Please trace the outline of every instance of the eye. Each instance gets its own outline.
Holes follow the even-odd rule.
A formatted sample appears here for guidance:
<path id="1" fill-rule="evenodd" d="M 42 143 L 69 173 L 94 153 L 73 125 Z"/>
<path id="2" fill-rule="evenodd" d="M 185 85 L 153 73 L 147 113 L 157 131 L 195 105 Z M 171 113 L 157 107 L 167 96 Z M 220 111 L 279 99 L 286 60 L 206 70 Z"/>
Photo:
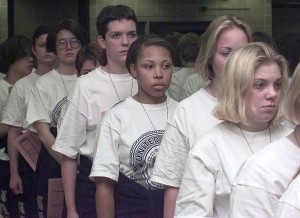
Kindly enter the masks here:
<path id="1" fill-rule="evenodd" d="M 163 64 L 163 69 L 169 69 L 170 68 L 170 64 Z"/>
<path id="2" fill-rule="evenodd" d="M 281 80 L 280 82 L 276 82 L 274 85 L 275 89 L 279 90 L 280 88 L 281 90 L 282 84 Z"/>
<path id="3" fill-rule="evenodd" d="M 129 35 L 128 36 L 131 38 L 136 38 L 137 34 L 135 32 L 131 32 L 127 34 Z"/>
<path id="4" fill-rule="evenodd" d="M 38 47 L 43 48 L 47 45 L 44 43 L 40 43 L 39 42 Z"/>
<path id="5" fill-rule="evenodd" d="M 254 82 L 254 86 L 253 84 L 254 88 L 259 89 L 263 89 L 265 87 L 265 83 L 261 82 L 256 82 L 255 84 Z"/>
<path id="6" fill-rule="evenodd" d="M 121 34 L 118 33 L 114 33 L 114 35 L 113 33 L 111 37 L 114 38 L 120 38 Z"/>
<path id="7" fill-rule="evenodd" d="M 144 68 L 149 70 L 153 67 L 152 66 L 151 64 L 144 64 L 144 66 L 143 64 Z"/>

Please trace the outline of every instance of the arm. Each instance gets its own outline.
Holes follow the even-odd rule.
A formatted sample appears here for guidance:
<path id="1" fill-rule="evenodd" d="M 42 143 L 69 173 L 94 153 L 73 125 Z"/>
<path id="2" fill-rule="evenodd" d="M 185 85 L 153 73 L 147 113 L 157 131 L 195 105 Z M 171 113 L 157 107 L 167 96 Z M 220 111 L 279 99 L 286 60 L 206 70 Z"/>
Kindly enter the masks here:
<path id="1" fill-rule="evenodd" d="M 187 162 L 182 181 L 179 191 L 176 203 L 175 216 L 186 216 L 213 217 L 213 211 L 215 202 L 216 186 L 215 182 L 215 178 L 213 174 L 207 167 L 203 161 L 196 155 L 190 154 Z"/>
<path id="2" fill-rule="evenodd" d="M 174 216 L 175 209 L 176 203 L 176 199 L 178 194 L 179 188 L 170 186 L 166 186 L 165 188 L 164 201 L 164 212 L 163 214 L 164 218 L 173 218 Z"/>
<path id="3" fill-rule="evenodd" d="M 230 217 L 234 218 L 243 217 L 275 217 L 279 199 L 277 195 L 267 191 L 260 188 L 252 187 L 248 185 L 237 185 L 233 186 L 230 198 Z"/>
<path id="4" fill-rule="evenodd" d="M 55 138 L 50 131 L 50 126 L 48 123 L 40 122 L 36 122 L 36 126 L 38 134 L 38 136 L 41 141 L 51 156 L 60 164 L 61 162 L 61 154 L 53 150 L 52 150 L 51 146 L 54 144 L 55 140 Z"/>
<path id="5" fill-rule="evenodd" d="M 7 136 L 9 127 L 8 125 L 4 124 L 1 123 L 0 126 L 0 139 L 5 138 Z"/>
<path id="6" fill-rule="evenodd" d="M 96 185 L 96 199 L 97 217 L 100 218 L 113 218 L 114 216 L 114 211 L 115 207 L 114 200 L 114 191 L 115 181 L 112 180 L 108 178 L 102 177 L 94 177 Z"/>
<path id="7" fill-rule="evenodd" d="M 78 217 L 77 210 L 76 211 L 75 192 L 76 179 L 77 171 L 77 159 L 73 159 L 68 157 L 64 155 L 62 155 L 61 166 L 61 170 L 63 183 L 65 199 L 67 210 L 67 216 L 70 217 Z"/>
<path id="8" fill-rule="evenodd" d="M 19 127 L 10 126 L 8 133 L 8 139 L 7 143 L 8 145 L 8 151 L 10 167 L 10 175 L 11 173 L 10 179 L 10 183 L 9 185 L 14 194 L 18 195 L 23 193 L 23 189 L 22 182 L 21 178 L 19 174 L 18 167 L 19 157 L 19 153 L 16 147 L 12 143 L 14 139 L 15 139 L 22 134 L 22 129 L 23 128 Z"/>

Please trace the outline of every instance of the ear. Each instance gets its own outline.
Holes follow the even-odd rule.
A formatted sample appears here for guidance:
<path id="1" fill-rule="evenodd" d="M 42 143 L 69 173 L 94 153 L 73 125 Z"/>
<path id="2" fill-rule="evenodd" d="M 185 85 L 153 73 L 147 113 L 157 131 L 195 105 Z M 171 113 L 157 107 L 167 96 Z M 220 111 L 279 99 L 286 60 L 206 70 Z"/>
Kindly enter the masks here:
<path id="1" fill-rule="evenodd" d="M 136 79 L 137 77 L 137 72 L 136 65 L 132 63 L 130 66 L 130 72 L 132 76 L 132 77 Z"/>
<path id="2" fill-rule="evenodd" d="M 105 40 L 102 36 L 98 36 L 97 39 L 98 44 L 101 48 L 105 49 Z"/>
<path id="3" fill-rule="evenodd" d="M 35 56 L 36 56 L 36 52 L 35 51 L 34 46 L 32 46 L 32 52 L 34 55 Z"/>

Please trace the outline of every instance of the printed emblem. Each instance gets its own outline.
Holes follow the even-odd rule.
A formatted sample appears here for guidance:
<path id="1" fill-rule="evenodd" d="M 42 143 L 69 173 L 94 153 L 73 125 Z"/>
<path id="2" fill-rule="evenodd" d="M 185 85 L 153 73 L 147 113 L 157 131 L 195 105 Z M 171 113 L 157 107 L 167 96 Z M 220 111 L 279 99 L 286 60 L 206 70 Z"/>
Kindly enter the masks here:
<path id="1" fill-rule="evenodd" d="M 158 153 L 158 149 L 162 139 L 163 133 L 164 135 L 164 130 L 156 130 L 150 131 L 145 133 L 136 140 L 133 145 L 130 152 L 130 163 L 133 168 L 133 179 L 138 183 L 144 187 L 149 190 L 154 190 L 163 188 L 163 185 L 158 183 L 152 182 L 150 179 L 154 165 L 156 157 Z"/>

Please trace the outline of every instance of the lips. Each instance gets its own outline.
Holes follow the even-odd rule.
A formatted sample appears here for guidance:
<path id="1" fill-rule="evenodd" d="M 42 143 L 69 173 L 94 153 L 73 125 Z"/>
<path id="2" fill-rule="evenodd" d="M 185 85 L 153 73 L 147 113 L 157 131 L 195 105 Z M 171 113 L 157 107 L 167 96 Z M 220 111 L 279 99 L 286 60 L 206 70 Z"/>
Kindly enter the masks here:
<path id="1" fill-rule="evenodd" d="M 159 91 L 164 90 L 165 86 L 164 84 L 157 84 L 153 85 L 153 87 L 154 89 Z"/>
<path id="2" fill-rule="evenodd" d="M 129 50 L 124 50 L 119 52 L 121 53 L 119 54 L 126 55 L 127 55 L 128 51 Z"/>

